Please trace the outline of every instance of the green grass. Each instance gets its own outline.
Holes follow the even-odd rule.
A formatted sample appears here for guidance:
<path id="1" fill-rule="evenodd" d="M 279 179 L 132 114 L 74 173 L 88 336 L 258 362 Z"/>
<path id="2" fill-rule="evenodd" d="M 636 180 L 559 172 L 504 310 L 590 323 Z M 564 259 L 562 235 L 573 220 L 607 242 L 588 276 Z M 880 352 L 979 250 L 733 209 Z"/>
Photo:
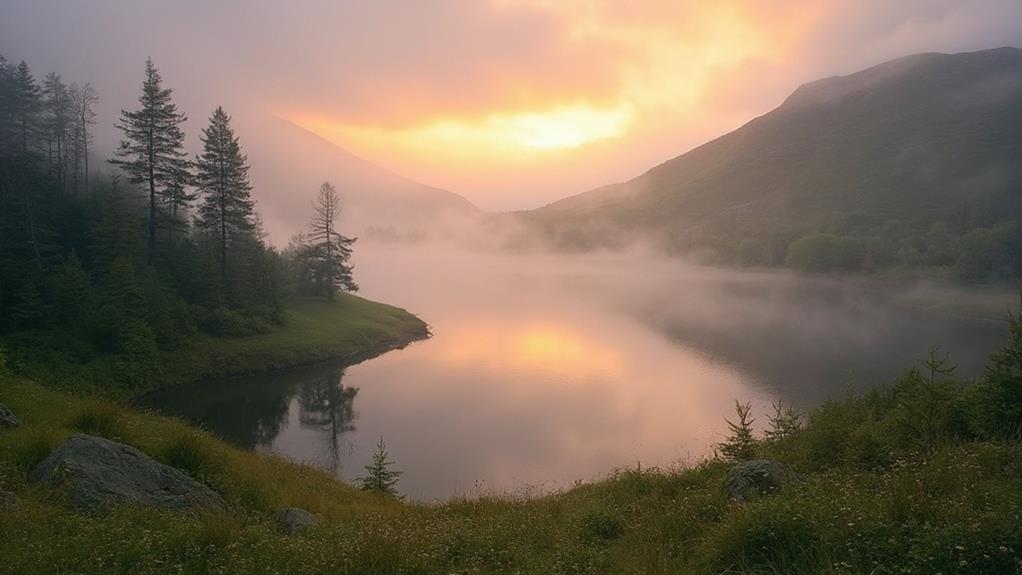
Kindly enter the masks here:
<path id="1" fill-rule="evenodd" d="M 239 338 L 225 338 L 202 335 L 196 337 L 183 349 L 163 354 L 163 363 L 172 381 L 194 381 L 312 364 L 334 359 L 357 361 L 406 344 L 429 335 L 426 324 L 405 310 L 342 292 L 333 303 L 316 298 L 303 298 L 290 301 L 287 306 L 287 322 L 267 333 Z"/>
<path id="2" fill-rule="evenodd" d="M 0 353 L 6 348 L 7 362 L 12 371 L 73 393 L 128 399 L 156 388 L 184 383 L 308 365 L 333 360 L 354 363 L 429 336 L 428 325 L 405 310 L 342 292 L 333 302 L 317 298 L 296 298 L 287 302 L 282 325 L 269 325 L 266 333 L 236 337 L 190 334 L 178 348 L 156 352 L 155 361 L 150 365 L 94 349 L 59 329 L 47 329 L 15 334 L 0 342 Z"/>
<path id="3" fill-rule="evenodd" d="M 25 424 L 18 429 L 0 431 L 0 488 L 15 491 L 23 502 L 15 511 L 0 513 L 0 573 L 207 573 L 763 573 L 1020 573 L 1022 550 L 1022 443 L 947 442 L 929 451 L 895 453 L 885 466 L 859 465 L 855 457 L 835 457 L 830 464 L 821 463 L 814 446 L 823 432 L 812 421 L 808 431 L 785 442 L 760 445 L 761 454 L 781 458 L 803 473 L 804 481 L 742 506 L 727 501 L 721 487 L 728 465 L 713 460 L 686 470 L 621 470 L 600 481 L 541 498 L 490 497 L 431 505 L 406 504 L 362 492 L 319 471 L 269 455 L 244 452 L 173 419 L 132 410 L 104 400 L 68 396 L 24 379 L 0 378 L 0 402 L 10 406 Z M 231 512 L 198 516 L 159 510 L 120 508 L 99 517 L 86 517 L 67 508 L 56 494 L 25 484 L 26 471 L 64 438 L 74 432 L 90 432 L 125 442 L 204 481 L 230 501 Z M 278 534 L 270 517 L 273 509 L 300 506 L 321 515 L 324 523 L 309 535 L 291 537 Z M 851 425 L 867 400 L 829 405 L 828 419 L 835 425 Z"/>

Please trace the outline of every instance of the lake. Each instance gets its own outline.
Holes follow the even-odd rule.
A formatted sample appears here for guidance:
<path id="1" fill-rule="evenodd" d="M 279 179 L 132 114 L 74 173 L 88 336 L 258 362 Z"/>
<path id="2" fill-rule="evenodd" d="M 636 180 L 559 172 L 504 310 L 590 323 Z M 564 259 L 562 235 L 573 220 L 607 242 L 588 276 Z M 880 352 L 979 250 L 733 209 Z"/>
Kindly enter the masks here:
<path id="1" fill-rule="evenodd" d="M 920 285 L 880 285 L 864 281 L 798 277 L 778 272 L 727 271 L 638 256 L 495 256 L 436 249 L 370 246 L 356 253 L 356 276 L 364 296 L 404 307 L 429 322 L 434 337 L 353 366 L 328 365 L 178 387 L 149 396 L 145 405 L 192 421 L 244 448 L 276 452 L 329 470 L 348 481 L 361 476 L 379 438 L 384 437 L 397 469 L 405 471 L 397 487 L 411 499 L 420 501 L 492 493 L 539 494 L 603 476 L 620 467 L 680 465 L 707 456 L 726 429 L 723 417 L 732 415 L 735 400 L 752 402 L 761 426 L 772 403 L 781 400 L 803 408 L 892 379 L 922 357 L 931 344 L 950 351 L 964 377 L 978 376 L 987 355 L 998 347 L 1007 329 L 1004 320 L 967 318 L 962 310 L 980 310 L 991 318 L 1003 317 L 1015 299 L 1010 290 L 966 291 Z"/>

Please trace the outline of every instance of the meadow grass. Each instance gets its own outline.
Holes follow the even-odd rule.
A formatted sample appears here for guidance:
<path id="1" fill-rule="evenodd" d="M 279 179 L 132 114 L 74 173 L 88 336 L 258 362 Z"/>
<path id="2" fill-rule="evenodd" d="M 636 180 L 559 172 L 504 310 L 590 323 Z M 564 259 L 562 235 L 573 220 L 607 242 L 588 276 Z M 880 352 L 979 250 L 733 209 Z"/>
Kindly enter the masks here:
<path id="1" fill-rule="evenodd" d="M 721 487 L 728 464 L 711 460 L 686 469 L 622 469 L 601 480 L 542 497 L 493 496 L 431 504 L 409 504 L 357 490 L 320 471 L 271 455 L 245 452 L 174 419 L 137 411 L 100 399 L 69 396 L 24 379 L 0 379 L 0 399 L 25 422 L 20 428 L 0 431 L 0 488 L 16 492 L 23 502 L 14 511 L 0 511 L 0 573 L 424 573 L 1019 573 L 1022 550 L 1022 446 L 1017 442 L 945 442 L 929 450 L 892 453 L 889 462 L 861 464 L 856 457 L 834 457 L 828 465 L 817 460 L 818 422 L 793 439 L 759 445 L 760 455 L 784 458 L 805 478 L 774 495 L 743 504 L 729 503 Z M 197 514 L 123 507 L 93 518 L 75 513 L 55 493 L 25 484 L 26 471 L 70 433 L 88 432 L 125 442 L 200 479 L 221 493 L 231 506 L 227 513 Z M 299 506 L 320 515 L 323 524 L 304 536 L 285 536 L 274 528 L 271 512 L 285 506 Z M 828 406 L 830 425 L 852 425 L 856 417 L 838 417 L 841 410 L 857 413 L 861 404 L 841 402 Z"/>

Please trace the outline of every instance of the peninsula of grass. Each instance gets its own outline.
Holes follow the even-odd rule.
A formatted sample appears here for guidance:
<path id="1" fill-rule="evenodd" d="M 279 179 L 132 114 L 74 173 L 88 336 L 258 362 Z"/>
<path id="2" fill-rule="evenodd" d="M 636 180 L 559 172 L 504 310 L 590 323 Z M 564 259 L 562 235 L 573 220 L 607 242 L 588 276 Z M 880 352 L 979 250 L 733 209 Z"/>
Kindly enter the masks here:
<path id="1" fill-rule="evenodd" d="M 406 345 L 429 336 L 427 323 L 403 309 L 340 292 L 333 301 L 310 297 L 293 299 L 287 303 L 285 322 L 265 333 L 236 338 L 197 335 L 182 349 L 167 352 L 162 355 L 162 362 L 171 382 L 192 382 L 309 365 L 331 360 L 357 362 Z"/>
<path id="2" fill-rule="evenodd" d="M 0 340 L 0 353 L 13 371 L 53 387 L 83 395 L 96 395 L 125 400 L 162 387 L 316 364 L 329 361 L 356 363 L 430 336 L 427 324 L 406 310 L 340 292 L 333 300 L 309 297 L 291 298 L 277 315 L 276 322 L 262 322 L 259 329 L 239 335 L 213 335 L 192 328 L 178 338 L 176 345 L 158 348 L 138 346 L 133 356 L 105 351 L 76 336 L 71 330 L 48 327 L 11 334 Z"/>

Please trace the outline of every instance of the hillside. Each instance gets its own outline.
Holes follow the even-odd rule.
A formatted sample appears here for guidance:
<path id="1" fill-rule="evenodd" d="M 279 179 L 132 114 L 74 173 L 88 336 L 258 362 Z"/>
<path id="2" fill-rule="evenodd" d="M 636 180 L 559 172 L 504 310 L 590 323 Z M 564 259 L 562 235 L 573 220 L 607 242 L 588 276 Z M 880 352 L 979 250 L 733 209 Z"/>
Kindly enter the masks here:
<path id="1" fill-rule="evenodd" d="M 752 265 L 788 265 L 809 269 L 868 269 L 875 266 L 946 267 L 964 279 L 982 280 L 1010 273 L 1012 236 L 1016 236 L 1022 186 L 1022 49 L 1004 48 L 952 55 L 928 53 L 905 57 L 847 76 L 823 79 L 800 86 L 781 106 L 734 131 L 664 163 L 628 182 L 605 186 L 520 215 L 561 248 L 578 249 L 621 245 L 639 238 L 650 238 L 672 252 L 698 252 L 714 261 Z M 789 254 L 792 244 L 808 235 L 800 253 Z"/>
<path id="2" fill-rule="evenodd" d="M 275 243 L 285 246 L 291 234 L 306 227 L 312 202 L 321 183 L 326 180 L 334 184 L 343 202 L 342 225 L 353 235 L 362 236 L 367 228 L 393 229 L 395 233 L 428 233 L 437 231 L 445 217 L 476 213 L 476 209 L 468 200 L 454 193 L 414 182 L 360 158 L 316 135 L 284 119 L 265 115 L 244 119 L 245 125 L 255 137 L 246 142 L 246 150 L 253 166 L 252 175 L 253 185 L 264 215 L 266 227 Z"/>
<path id="3" fill-rule="evenodd" d="M 782 461 L 797 473 L 780 486 L 749 494 L 744 503 L 730 499 L 725 485 L 735 463 L 715 458 L 672 470 L 635 466 L 569 490 L 535 498 L 507 494 L 430 503 L 404 503 L 335 481 L 326 473 L 268 454 L 242 451 L 184 423 L 95 398 L 69 396 L 5 372 L 0 362 L 0 401 L 21 421 L 0 430 L 0 573 L 422 573 L 696 573 L 874 573 L 1018 574 L 1022 536 L 1022 443 L 1006 430 L 1017 429 L 1022 416 L 1016 385 L 1022 341 L 1022 321 L 1013 318 L 1005 348 L 991 357 L 985 379 L 968 383 L 949 376 L 941 359 L 909 371 L 892 384 L 821 406 L 804 417 L 788 414 L 783 425 L 771 424 L 769 437 L 742 444 L 744 456 Z M 131 446 L 207 485 L 226 501 L 225 509 L 198 512 L 113 503 L 96 515 L 79 512 L 67 492 L 31 482 L 31 469 L 74 433 L 104 437 Z M 275 509 L 298 506 L 315 514 L 320 523 L 300 533 L 287 533 L 274 519 Z"/>

